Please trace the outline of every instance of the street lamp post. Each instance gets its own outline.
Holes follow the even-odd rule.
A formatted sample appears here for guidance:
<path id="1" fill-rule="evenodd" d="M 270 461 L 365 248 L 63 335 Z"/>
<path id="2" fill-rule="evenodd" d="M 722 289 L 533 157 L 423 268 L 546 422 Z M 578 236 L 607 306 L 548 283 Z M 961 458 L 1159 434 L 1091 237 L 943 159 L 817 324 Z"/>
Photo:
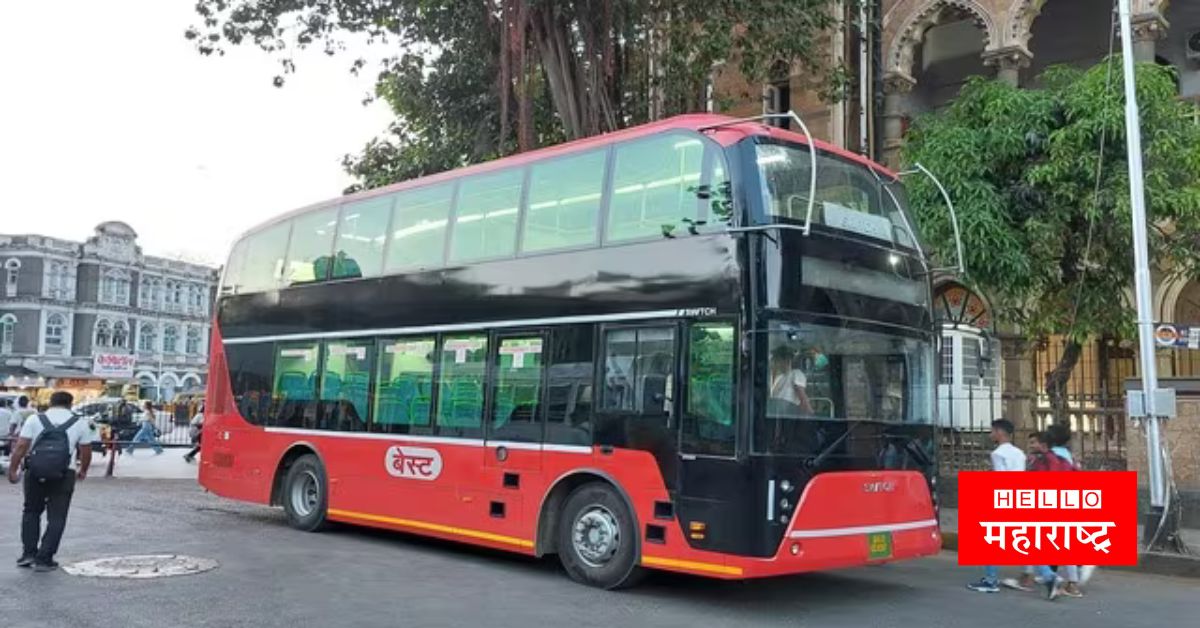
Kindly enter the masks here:
<path id="1" fill-rule="evenodd" d="M 1166 484 L 1160 439 L 1160 422 L 1162 418 L 1157 397 L 1158 387 L 1155 354 L 1154 325 L 1151 301 L 1151 281 L 1148 252 L 1143 162 L 1139 112 L 1137 99 L 1132 29 L 1131 0 L 1118 0 L 1123 62 L 1125 101 L 1125 111 L 1135 272 L 1135 288 L 1143 405 L 1145 417 L 1149 474 L 1150 510 L 1146 519 L 1145 536 L 1148 545 L 1154 541 L 1166 515 Z"/>

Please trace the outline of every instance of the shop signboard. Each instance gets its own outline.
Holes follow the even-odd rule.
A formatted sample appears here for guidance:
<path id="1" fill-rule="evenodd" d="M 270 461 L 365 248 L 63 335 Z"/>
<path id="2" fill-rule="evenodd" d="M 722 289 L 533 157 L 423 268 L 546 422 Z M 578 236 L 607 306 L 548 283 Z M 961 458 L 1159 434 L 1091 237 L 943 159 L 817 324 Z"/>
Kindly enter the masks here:
<path id="1" fill-rule="evenodd" d="M 92 374 L 98 377 L 109 379 L 129 379 L 133 377 L 136 360 L 136 356 L 130 354 L 96 353 L 94 356 Z"/>

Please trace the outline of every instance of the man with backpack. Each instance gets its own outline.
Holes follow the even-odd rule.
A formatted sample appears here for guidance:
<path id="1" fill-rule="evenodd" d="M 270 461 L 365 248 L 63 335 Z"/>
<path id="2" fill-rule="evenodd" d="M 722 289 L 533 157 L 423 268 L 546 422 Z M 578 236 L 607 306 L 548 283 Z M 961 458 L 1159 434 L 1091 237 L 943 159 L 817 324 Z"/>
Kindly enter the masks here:
<path id="1" fill-rule="evenodd" d="M 49 409 L 44 413 L 29 417 L 21 428 L 8 471 L 9 482 L 16 484 L 20 479 L 20 473 L 24 470 L 24 503 L 22 525 L 23 553 L 16 563 L 20 567 L 32 567 L 39 572 L 53 571 L 59 565 L 54 561 L 64 530 L 75 483 L 86 478 L 91 459 L 91 447 L 94 437 L 89 425 L 70 410 L 74 399 L 70 393 L 59 391 L 51 395 Z M 41 539 L 41 516 L 44 511 L 47 517 L 47 527 Z"/>

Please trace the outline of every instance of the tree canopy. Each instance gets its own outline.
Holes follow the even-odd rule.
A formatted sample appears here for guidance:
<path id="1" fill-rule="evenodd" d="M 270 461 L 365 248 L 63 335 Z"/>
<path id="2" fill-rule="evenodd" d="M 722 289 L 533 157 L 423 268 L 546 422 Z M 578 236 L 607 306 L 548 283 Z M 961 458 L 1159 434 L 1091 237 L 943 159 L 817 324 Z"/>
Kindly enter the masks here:
<path id="1" fill-rule="evenodd" d="M 837 95 L 845 73 L 829 64 L 827 33 L 841 22 L 831 0 L 197 0 L 196 10 L 202 22 L 185 33 L 203 55 L 222 54 L 227 45 L 254 45 L 280 58 L 281 73 L 273 79 L 278 86 L 296 69 L 291 53 L 314 45 L 333 55 L 345 52 L 349 40 L 366 39 L 384 60 L 378 76 L 377 94 L 393 108 L 397 118 L 384 137 L 368 143 L 361 155 L 346 158 L 344 166 L 368 188 L 544 145 L 622 128 L 676 113 L 703 109 L 705 85 L 716 65 L 734 64 L 749 81 L 760 82 L 780 67 L 809 69 L 827 96 Z M 348 65 L 360 72 L 369 62 L 355 57 Z"/>
<path id="2" fill-rule="evenodd" d="M 1132 231 L 1120 59 L 1114 58 L 1085 71 L 1055 67 L 1041 76 L 1039 89 L 1017 89 L 997 81 L 972 79 L 948 108 L 918 119 L 908 135 L 904 156 L 907 163 L 921 162 L 940 177 L 952 194 L 960 219 L 969 282 L 989 297 L 998 317 L 1017 324 L 1030 339 L 1059 333 L 1068 339 L 1059 367 L 1046 374 L 1046 387 L 1058 409 L 1084 340 L 1099 337 L 1129 338 L 1133 333 L 1134 309 L 1127 295 L 1133 283 Z M 1151 263 L 1164 273 L 1196 273 L 1200 268 L 1200 128 L 1186 117 L 1173 69 L 1144 63 L 1137 68 L 1138 97 L 1142 120 Z M 913 179 L 909 189 L 923 229 L 942 259 L 953 259 L 953 237 L 946 210 L 931 183 Z"/>

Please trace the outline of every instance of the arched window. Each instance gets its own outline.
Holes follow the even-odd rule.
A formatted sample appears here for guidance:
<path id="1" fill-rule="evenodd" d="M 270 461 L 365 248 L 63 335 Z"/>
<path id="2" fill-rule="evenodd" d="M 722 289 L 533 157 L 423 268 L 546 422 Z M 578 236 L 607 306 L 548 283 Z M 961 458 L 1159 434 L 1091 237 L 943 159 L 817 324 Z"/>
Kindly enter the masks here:
<path id="1" fill-rule="evenodd" d="M 65 344 L 66 321 L 64 315 L 53 313 L 46 318 L 45 337 L 45 353 L 49 355 L 60 355 L 64 352 Z"/>
<path id="2" fill-rule="evenodd" d="M 200 343 L 200 330 L 194 327 L 190 327 L 187 331 L 186 340 L 186 345 L 185 352 L 190 355 L 195 355 L 199 353 Z"/>
<path id="3" fill-rule="evenodd" d="M 105 348 L 110 347 L 112 343 L 112 327 L 110 322 L 105 319 L 99 319 L 95 326 L 93 344 L 94 347 Z"/>
<path id="4" fill-rule="evenodd" d="M 17 286 L 21 264 L 20 260 L 14 258 L 10 258 L 4 263 L 5 275 L 5 293 L 7 297 L 15 297 L 17 292 Z"/>
<path id="5" fill-rule="evenodd" d="M 138 350 L 144 352 L 155 352 L 157 349 L 157 332 L 156 327 L 152 324 L 147 323 L 140 326 L 138 333 Z"/>
<path id="6" fill-rule="evenodd" d="M 175 326 L 169 325 L 164 328 L 163 337 L 163 353 L 176 353 L 178 349 L 178 330 Z"/>
<path id="7" fill-rule="evenodd" d="M 150 308 L 158 310 L 162 310 L 162 283 L 161 279 L 155 278 L 151 280 L 150 297 Z"/>
<path id="8" fill-rule="evenodd" d="M 11 314 L 6 314 L 0 317 L 0 353 L 8 354 L 13 352 L 13 345 L 17 320 L 15 316 Z"/>
<path id="9" fill-rule="evenodd" d="M 113 329 L 112 346 L 115 348 L 128 348 L 129 331 L 127 323 L 123 321 L 119 321 L 114 324 Z"/>

